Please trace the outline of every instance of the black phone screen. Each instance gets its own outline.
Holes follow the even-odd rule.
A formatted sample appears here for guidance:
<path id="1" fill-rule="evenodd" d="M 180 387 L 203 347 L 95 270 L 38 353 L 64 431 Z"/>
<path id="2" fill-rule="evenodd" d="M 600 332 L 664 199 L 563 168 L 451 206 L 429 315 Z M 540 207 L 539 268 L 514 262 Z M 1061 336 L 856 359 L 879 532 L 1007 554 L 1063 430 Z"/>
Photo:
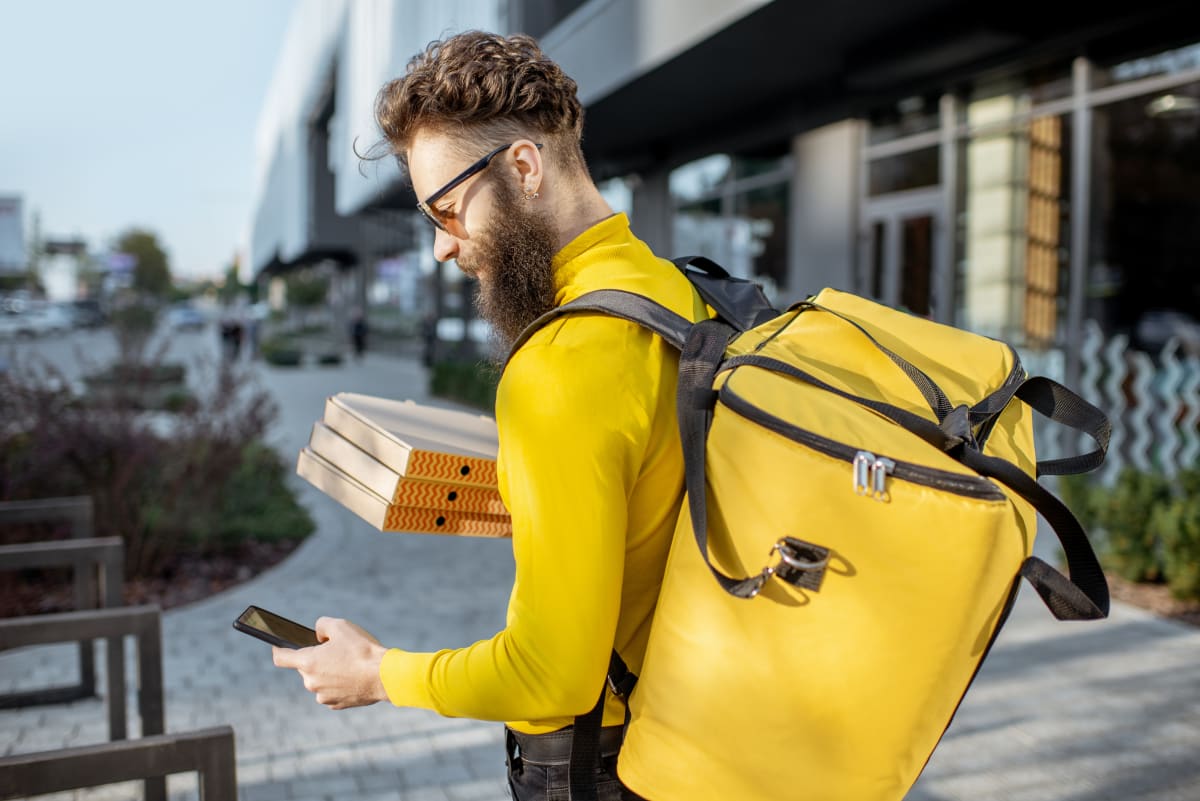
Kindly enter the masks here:
<path id="1" fill-rule="evenodd" d="M 299 648 L 317 645 L 318 641 L 315 630 L 255 606 L 250 606 L 234 621 L 234 628 L 273 644 L 284 647 Z"/>

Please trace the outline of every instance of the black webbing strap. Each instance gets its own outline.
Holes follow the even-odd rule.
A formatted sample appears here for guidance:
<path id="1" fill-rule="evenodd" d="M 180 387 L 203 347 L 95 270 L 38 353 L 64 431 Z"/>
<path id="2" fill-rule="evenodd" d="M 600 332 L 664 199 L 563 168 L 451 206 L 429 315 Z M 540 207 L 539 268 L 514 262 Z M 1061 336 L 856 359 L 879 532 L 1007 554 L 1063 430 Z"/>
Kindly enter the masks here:
<path id="1" fill-rule="evenodd" d="M 1045 377 L 1033 377 L 1024 382 L 1015 395 L 1052 421 L 1058 422 L 1087 435 L 1097 443 L 1097 449 L 1084 454 L 1037 462 L 1037 475 L 1063 475 L 1083 473 L 1097 468 L 1104 460 L 1111 435 L 1111 423 L 1101 411 L 1061 384 Z"/>
<path id="2" fill-rule="evenodd" d="M 761 575 L 738 579 L 727 576 L 712 564 L 708 554 L 707 541 L 708 535 L 706 493 L 706 442 L 716 397 L 712 386 L 730 337 L 735 333 L 731 327 L 717 320 L 708 320 L 696 324 L 687 338 L 680 360 L 677 396 L 677 409 L 685 467 L 685 486 L 694 535 L 701 555 L 719 585 L 728 593 L 738 598 L 751 598 L 759 592 L 764 581 Z"/>
<path id="3" fill-rule="evenodd" d="M 598 801 L 596 782 L 597 768 L 600 759 L 599 748 L 600 732 L 602 725 L 606 687 L 602 687 L 599 698 L 591 711 L 575 718 L 574 724 L 569 762 L 569 801 Z"/>
<path id="4" fill-rule="evenodd" d="M 984 446 L 1001 414 L 1026 378 L 1027 376 L 1018 354 L 1010 347 L 1006 346 L 1013 360 L 1012 368 L 1001 387 L 971 407 L 969 411 L 970 424 L 974 429 L 976 442 L 981 450 Z"/>
<path id="5" fill-rule="evenodd" d="M 1068 572 L 1067 577 L 1038 557 L 1028 557 L 1019 571 L 1033 586 L 1055 617 L 1060 620 L 1088 620 L 1106 617 L 1109 610 L 1109 593 L 1107 583 L 1093 549 L 1076 517 L 1062 502 L 1021 469 L 1006 460 L 985 455 L 973 449 L 965 448 L 957 455 L 962 463 L 981 474 L 1000 481 L 1027 501 L 1045 518 L 1060 541 L 1067 560 Z"/>
<path id="6" fill-rule="evenodd" d="M 594 311 L 634 322 L 656 333 L 674 347 L 681 350 L 692 323 L 688 320 L 647 297 L 626 290 L 606 289 L 589 292 L 540 316 L 525 328 L 514 342 L 505 361 L 505 365 L 523 344 L 539 329 L 553 320 L 571 313 Z"/>
<path id="7" fill-rule="evenodd" d="M 596 776 L 600 761 L 600 740 L 606 691 L 611 688 L 617 696 L 626 701 L 626 726 L 629 722 L 628 695 L 637 679 L 614 649 L 611 653 L 606 682 L 594 707 L 588 713 L 575 717 L 568 768 L 570 801 L 597 801 Z"/>

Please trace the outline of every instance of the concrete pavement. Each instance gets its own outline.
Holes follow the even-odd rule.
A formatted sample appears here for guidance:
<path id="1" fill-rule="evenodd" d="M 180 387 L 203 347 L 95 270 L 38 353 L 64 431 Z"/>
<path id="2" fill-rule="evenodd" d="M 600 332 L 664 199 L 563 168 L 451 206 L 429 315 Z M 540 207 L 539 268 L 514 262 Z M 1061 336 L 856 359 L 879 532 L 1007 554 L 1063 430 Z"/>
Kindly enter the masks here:
<path id="1" fill-rule="evenodd" d="M 512 576 L 511 552 L 506 542 L 413 535 L 382 535 L 298 479 L 296 485 L 318 524 L 318 532 L 282 565 L 228 592 L 165 614 L 163 633 L 168 732 L 228 723 L 236 729 L 239 785 L 243 801 L 356 798 L 461 801 L 507 798 L 499 724 L 443 719 L 432 713 L 382 706 L 339 712 L 324 710 L 302 689 L 294 673 L 273 668 L 268 647 L 234 631 L 229 622 L 250 602 L 308 622 L 325 613 L 358 621 L 385 643 L 417 650 L 459 646 L 493 634 L 502 623 Z M 1164 621 L 1117 603 L 1109 621 L 1073 625 L 1054 621 L 1029 588 L 1024 588 L 1017 609 L 909 801 L 1103 801 L 1200 801 L 1200 630 Z M 335 367 L 256 368 L 259 378 L 281 403 L 281 417 L 272 441 L 290 457 L 303 445 L 327 395 L 340 390 L 425 399 L 425 370 L 411 361 L 369 354 L 364 362 Z M 14 753 L 104 741 L 106 736 L 103 700 L 0 713 L 0 753 Z M 55 646 L 0 654 L 0 692 L 72 680 L 75 661 L 71 646 Z M 58 797 L 94 800 L 140 798 L 139 785 L 116 785 Z M 172 798 L 196 798 L 194 776 L 171 778 Z"/>

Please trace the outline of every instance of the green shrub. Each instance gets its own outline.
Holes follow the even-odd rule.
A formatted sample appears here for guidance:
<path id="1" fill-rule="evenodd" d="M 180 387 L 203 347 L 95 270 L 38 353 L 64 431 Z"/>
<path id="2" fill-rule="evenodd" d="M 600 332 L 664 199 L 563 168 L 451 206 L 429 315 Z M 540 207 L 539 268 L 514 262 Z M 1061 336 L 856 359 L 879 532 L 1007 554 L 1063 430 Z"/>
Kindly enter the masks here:
<path id="1" fill-rule="evenodd" d="M 302 538 L 312 531 L 312 521 L 290 495 L 283 463 L 262 442 L 277 410 L 269 395 L 251 385 L 249 377 L 225 363 L 199 396 L 192 397 L 166 425 L 132 407 L 103 404 L 89 397 L 74 397 L 68 381 L 48 362 L 41 370 L 17 361 L 9 372 L 0 376 L 0 407 L 5 410 L 5 425 L 0 428 L 0 500 L 18 500 L 67 495 L 88 495 L 93 499 L 95 536 L 121 536 L 125 541 L 127 577 L 163 577 L 178 556 L 190 553 L 209 554 L 236 547 L 240 542 Z"/>
<path id="2" fill-rule="evenodd" d="M 1150 527 L 1162 545 L 1163 563 L 1163 572 L 1168 586 L 1175 597 L 1184 600 L 1200 600 L 1200 495 L 1197 491 L 1200 486 L 1200 471 L 1193 470 L 1180 474 L 1175 481 L 1180 493 L 1169 502 L 1155 509 L 1150 519 Z"/>
<path id="3" fill-rule="evenodd" d="M 1166 478 L 1159 473 L 1144 473 L 1128 467 L 1120 474 L 1113 488 L 1098 488 L 1092 497 L 1096 524 L 1104 530 L 1100 557 L 1105 567 L 1129 581 L 1140 582 L 1160 582 L 1164 578 L 1161 542 L 1150 524 L 1150 518 L 1155 508 L 1165 505 L 1171 501 L 1171 487 Z"/>
<path id="4" fill-rule="evenodd" d="M 1097 517 L 1096 503 L 1098 499 L 1094 480 L 1086 475 L 1066 475 L 1058 478 L 1057 495 L 1073 513 L 1086 531 L 1090 532 L 1096 527 Z"/>
<path id="5" fill-rule="evenodd" d="M 497 384 L 499 380 L 499 371 L 489 364 L 478 362 L 444 361 L 436 363 L 432 366 L 430 377 L 430 392 L 435 396 L 457 401 L 484 411 L 490 414 L 494 413 Z"/>
<path id="6" fill-rule="evenodd" d="M 303 351 L 290 340 L 282 337 L 273 337 L 265 340 L 260 344 L 259 351 L 262 357 L 267 363 L 279 366 L 297 366 L 301 364 L 303 357 Z"/>
<path id="7" fill-rule="evenodd" d="M 324 352 L 318 355 L 317 359 L 317 363 L 323 366 L 340 365 L 343 360 L 342 353 L 332 352 Z"/>
<path id="8" fill-rule="evenodd" d="M 269 542 L 302 539 L 311 534 L 315 527 L 310 515 L 298 502 L 286 482 L 290 471 L 276 452 L 261 442 L 252 442 L 241 450 L 241 461 L 225 482 L 213 527 L 205 531 L 193 531 L 192 540 L 206 550 L 223 550 L 247 541 Z"/>

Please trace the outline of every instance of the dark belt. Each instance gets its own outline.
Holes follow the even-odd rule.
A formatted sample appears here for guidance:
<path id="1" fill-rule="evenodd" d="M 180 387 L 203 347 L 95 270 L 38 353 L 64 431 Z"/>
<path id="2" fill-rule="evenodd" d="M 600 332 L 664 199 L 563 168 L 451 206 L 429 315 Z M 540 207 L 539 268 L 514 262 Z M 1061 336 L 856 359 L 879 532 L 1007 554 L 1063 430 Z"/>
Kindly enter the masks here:
<path id="1" fill-rule="evenodd" d="M 573 729 L 568 727 L 557 731 L 535 735 L 518 732 L 506 726 L 506 742 L 509 759 L 519 758 L 528 763 L 544 765 L 567 764 L 570 758 L 573 733 Z M 599 750 L 601 757 L 611 757 L 617 755 L 623 742 L 624 726 L 609 726 L 600 729 Z"/>

